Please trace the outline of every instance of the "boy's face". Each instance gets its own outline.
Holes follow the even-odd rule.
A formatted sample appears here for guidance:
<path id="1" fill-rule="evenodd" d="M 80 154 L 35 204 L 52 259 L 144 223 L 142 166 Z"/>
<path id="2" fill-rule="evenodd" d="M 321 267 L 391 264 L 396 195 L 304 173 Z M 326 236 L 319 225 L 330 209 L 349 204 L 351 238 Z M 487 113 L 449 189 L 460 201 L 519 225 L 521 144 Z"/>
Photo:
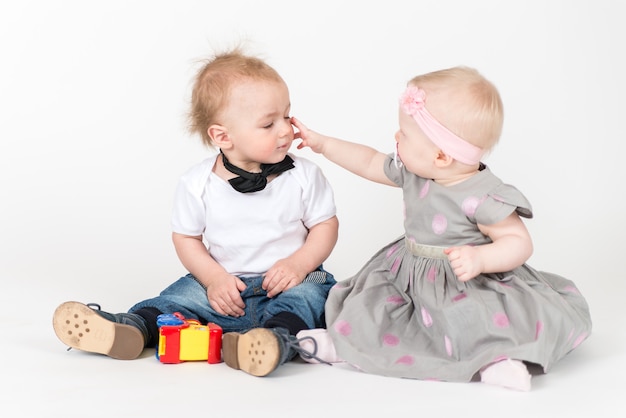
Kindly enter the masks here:
<path id="1" fill-rule="evenodd" d="M 294 131 L 290 121 L 290 101 L 288 89 L 284 82 L 280 81 L 256 80 L 247 80 L 232 89 L 227 107 L 222 114 L 222 124 L 227 130 L 231 146 L 225 152 L 232 163 L 245 170 L 252 171 L 258 170 L 261 163 L 277 163 L 284 159 L 294 139 Z"/>

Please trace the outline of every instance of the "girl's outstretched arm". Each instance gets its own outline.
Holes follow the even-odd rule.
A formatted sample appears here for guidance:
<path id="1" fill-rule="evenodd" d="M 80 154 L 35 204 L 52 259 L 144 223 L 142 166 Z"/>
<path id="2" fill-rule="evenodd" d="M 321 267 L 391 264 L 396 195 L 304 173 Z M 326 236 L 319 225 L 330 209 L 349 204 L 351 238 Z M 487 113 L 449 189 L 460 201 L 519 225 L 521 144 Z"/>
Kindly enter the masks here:
<path id="1" fill-rule="evenodd" d="M 496 273 L 509 271 L 520 266 L 528 260 L 532 254 L 533 248 L 532 241 L 527 229 L 518 214 L 514 212 L 504 220 L 492 225 L 477 225 L 482 233 L 491 238 L 492 243 L 478 246 L 468 246 L 450 247 L 445 250 L 452 268 L 460 281 L 467 281 L 482 273 Z"/>
<path id="2" fill-rule="evenodd" d="M 355 174 L 367 179 L 375 182 L 392 186 L 398 186 L 386 176 L 384 169 L 384 162 L 387 156 L 385 154 L 365 145 L 354 143 L 323 135 L 309 129 L 296 118 L 292 118 L 292 123 L 298 130 L 295 135 L 295 138 L 299 138 L 303 141 L 296 147 L 299 149 L 309 146 L 315 153 L 320 153 L 329 160 Z"/>

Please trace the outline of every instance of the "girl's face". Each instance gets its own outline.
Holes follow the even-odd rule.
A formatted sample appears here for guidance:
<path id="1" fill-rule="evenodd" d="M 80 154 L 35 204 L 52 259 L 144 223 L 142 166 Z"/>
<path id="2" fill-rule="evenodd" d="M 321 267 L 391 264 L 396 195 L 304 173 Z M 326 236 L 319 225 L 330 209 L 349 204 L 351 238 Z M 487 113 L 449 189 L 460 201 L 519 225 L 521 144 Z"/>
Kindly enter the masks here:
<path id="1" fill-rule="evenodd" d="M 277 163 L 284 159 L 294 139 L 294 131 L 290 121 L 290 101 L 288 89 L 284 82 L 280 81 L 256 80 L 247 80 L 232 89 L 227 107 L 222 114 L 222 125 L 226 127 L 232 146 L 228 151 L 228 158 L 233 164 L 247 171 L 258 171 L 261 163 Z"/>
<path id="2" fill-rule="evenodd" d="M 439 148 L 427 138 L 413 118 L 400 109 L 399 114 L 399 129 L 395 135 L 398 156 L 406 168 L 411 172 L 421 177 L 430 178 L 434 178 L 435 161 L 439 152 Z"/>

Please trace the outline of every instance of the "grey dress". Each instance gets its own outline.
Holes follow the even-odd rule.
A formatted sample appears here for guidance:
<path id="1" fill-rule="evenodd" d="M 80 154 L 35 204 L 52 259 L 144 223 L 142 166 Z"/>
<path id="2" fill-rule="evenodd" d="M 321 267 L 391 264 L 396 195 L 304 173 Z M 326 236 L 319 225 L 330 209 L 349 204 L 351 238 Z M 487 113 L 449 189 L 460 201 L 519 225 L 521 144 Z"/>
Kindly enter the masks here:
<path id="1" fill-rule="evenodd" d="M 513 270 L 494 274 L 482 274 L 466 282 L 457 279 L 442 249 L 448 246 L 487 244 L 491 241 L 477 229 L 477 224 L 489 225 L 502 220 L 515 210 L 522 217 L 532 218 L 531 205 L 515 187 L 503 183 L 485 165 L 480 172 L 467 180 L 449 187 L 443 187 L 430 180 L 418 177 L 397 165 L 390 155 L 385 164 L 386 175 L 404 190 L 405 234 L 376 253 L 355 276 L 337 284 L 330 292 L 326 305 L 327 326 L 340 357 L 362 371 L 389 376 L 447 381 L 470 381 L 487 365 L 506 357 L 540 365 L 544 372 L 587 338 L 591 331 L 591 320 L 588 305 L 572 281 L 554 274 L 537 271 L 525 264 Z"/>

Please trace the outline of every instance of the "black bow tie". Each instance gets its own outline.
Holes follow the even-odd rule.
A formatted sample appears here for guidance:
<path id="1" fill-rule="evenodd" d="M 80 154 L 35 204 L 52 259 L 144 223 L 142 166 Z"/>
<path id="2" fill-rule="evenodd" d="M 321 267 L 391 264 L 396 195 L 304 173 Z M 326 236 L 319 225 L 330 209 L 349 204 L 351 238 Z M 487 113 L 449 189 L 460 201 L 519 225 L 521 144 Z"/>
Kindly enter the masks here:
<path id="1" fill-rule="evenodd" d="M 282 162 L 271 164 L 261 164 L 261 173 L 252 173 L 244 170 L 230 163 L 224 154 L 220 150 L 224 166 L 227 170 L 239 176 L 229 180 L 229 182 L 234 189 L 242 193 L 248 193 L 262 190 L 266 187 L 268 175 L 279 174 L 290 169 L 294 168 L 293 160 L 288 154 Z"/>

